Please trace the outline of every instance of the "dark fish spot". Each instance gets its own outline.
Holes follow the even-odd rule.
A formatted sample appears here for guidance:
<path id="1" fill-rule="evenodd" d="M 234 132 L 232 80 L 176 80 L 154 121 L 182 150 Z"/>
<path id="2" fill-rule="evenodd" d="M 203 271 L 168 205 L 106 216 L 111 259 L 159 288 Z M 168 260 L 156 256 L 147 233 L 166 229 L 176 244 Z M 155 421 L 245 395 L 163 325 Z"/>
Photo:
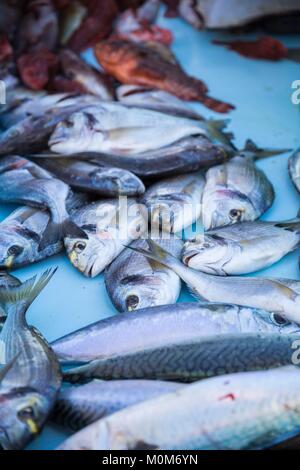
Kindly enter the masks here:
<path id="1" fill-rule="evenodd" d="M 154 450 L 158 449 L 158 446 L 147 443 L 143 441 L 137 441 L 134 447 L 133 447 L 129 450 Z"/>

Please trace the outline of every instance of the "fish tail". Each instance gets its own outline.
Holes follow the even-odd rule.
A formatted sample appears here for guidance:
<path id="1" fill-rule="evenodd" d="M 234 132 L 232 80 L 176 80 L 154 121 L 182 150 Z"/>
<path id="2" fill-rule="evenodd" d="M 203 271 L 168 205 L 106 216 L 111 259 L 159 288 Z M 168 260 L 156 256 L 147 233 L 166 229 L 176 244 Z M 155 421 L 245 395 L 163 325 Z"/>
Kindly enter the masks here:
<path id="1" fill-rule="evenodd" d="M 231 147 L 231 148 L 236 149 L 233 143 L 232 144 L 233 134 L 229 132 L 224 132 L 225 127 L 226 128 L 230 121 L 229 119 L 219 120 L 215 120 L 211 119 L 207 121 L 207 128 L 209 133 L 213 139 Z"/>
<path id="2" fill-rule="evenodd" d="M 272 148 L 259 148 L 251 139 L 247 139 L 244 149 L 240 152 L 249 152 L 254 160 L 257 160 L 266 158 L 286 153 L 291 151 L 291 149 L 283 148 L 274 149 Z"/>
<path id="3" fill-rule="evenodd" d="M 150 250 L 146 250 L 141 248 L 134 248 L 131 246 L 127 246 L 132 250 L 137 252 L 172 269 L 181 264 L 177 258 L 162 248 L 160 245 L 149 239 L 147 242 Z"/>
<path id="4" fill-rule="evenodd" d="M 42 274 L 37 281 L 37 276 L 32 277 L 23 283 L 19 286 L 15 286 L 8 288 L 0 288 L 0 306 L 9 314 L 9 306 L 17 304 L 24 307 L 21 311 L 26 312 L 27 309 L 48 283 L 58 268 L 53 269 L 48 269 Z"/>
<path id="5" fill-rule="evenodd" d="M 72 238 L 87 239 L 88 237 L 86 233 L 81 229 L 69 218 L 66 218 L 62 223 L 58 223 L 51 220 L 49 221 L 47 226 L 40 241 L 38 248 L 39 252 L 43 250 L 47 247 L 55 244 L 61 241 L 65 238 Z"/>

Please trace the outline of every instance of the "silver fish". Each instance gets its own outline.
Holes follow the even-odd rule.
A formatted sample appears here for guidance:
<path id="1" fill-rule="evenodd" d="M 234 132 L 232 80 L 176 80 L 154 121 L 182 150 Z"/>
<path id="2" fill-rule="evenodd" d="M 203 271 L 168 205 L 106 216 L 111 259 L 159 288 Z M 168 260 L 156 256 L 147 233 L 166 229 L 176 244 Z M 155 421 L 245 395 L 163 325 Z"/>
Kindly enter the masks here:
<path id="1" fill-rule="evenodd" d="M 37 161 L 39 165 L 48 170 L 73 188 L 92 193 L 106 197 L 112 197 L 120 195 L 134 196 L 141 195 L 145 192 L 145 187 L 142 181 L 132 173 L 126 170 L 111 166 L 107 166 L 82 160 L 70 159 L 39 158 Z"/>
<path id="2" fill-rule="evenodd" d="M 106 382 L 97 380 L 94 380 L 89 383 L 81 386 L 75 386 L 67 388 L 61 391 L 58 397 L 54 411 L 52 415 L 52 421 L 67 427 L 73 431 L 77 431 L 96 421 L 120 410 L 136 404 L 159 396 L 166 393 L 173 392 L 186 385 L 177 383 L 158 381 L 142 380 L 110 381 Z"/>
<path id="3" fill-rule="evenodd" d="M 116 155 L 135 155 L 140 153 L 157 149 L 171 144 L 185 137 L 196 135 L 210 136 L 215 134 L 216 127 L 224 127 L 224 121 L 214 123 L 213 121 L 200 121 L 173 116 L 150 110 L 139 108 L 127 107 L 117 102 L 104 102 L 96 106 L 91 106 L 80 112 L 76 112 L 68 117 L 65 121 L 60 122 L 51 136 L 48 145 L 53 152 L 63 154 L 71 154 L 75 152 L 95 152 Z"/>
<path id="4" fill-rule="evenodd" d="M 61 384 L 61 375 L 59 365 L 54 354 L 41 335 L 35 328 L 28 326 L 25 318 L 28 307 L 48 283 L 55 271 L 48 270 L 36 282 L 36 276 L 19 286 L 13 286 L 8 289 L 0 288 L 0 304 L 7 314 L 7 319 L 0 335 L 0 363 L 6 365 L 15 359 L 14 363 L 1 382 L 0 395 L 1 406 L 0 413 L 0 446 L 5 449 L 21 449 L 35 436 L 40 432 L 51 411 Z"/>
<path id="5" fill-rule="evenodd" d="M 148 210 L 151 226 L 151 230 L 160 229 L 169 233 L 174 233 L 179 231 L 190 225 L 194 222 L 199 219 L 201 212 L 201 201 L 204 185 L 204 177 L 199 173 L 193 173 L 170 178 L 158 182 L 152 185 L 147 189 L 145 194 L 142 199 Z"/>
<path id="6" fill-rule="evenodd" d="M 289 159 L 289 170 L 290 176 L 298 192 L 300 193 L 300 150 L 297 150 Z"/>
<path id="7" fill-rule="evenodd" d="M 300 296 L 298 290 L 289 287 L 286 283 L 278 279 L 230 276 L 226 277 L 213 275 L 200 272 L 186 266 L 177 259 L 164 250 L 152 240 L 148 240 L 149 250 L 138 249 L 137 251 L 161 263 L 174 270 L 186 283 L 197 297 L 213 302 L 224 302 L 236 304 L 254 308 L 263 309 L 278 313 L 285 319 L 300 324 L 300 319 L 299 309 L 300 305 Z M 294 281 L 296 285 L 298 281 Z"/>
<path id="8" fill-rule="evenodd" d="M 126 248 L 111 264 L 107 269 L 105 273 L 105 278 L 106 288 L 111 300 L 114 305 L 120 312 L 137 310 L 138 309 L 160 305 L 175 303 L 179 296 L 181 287 L 181 282 L 179 277 L 171 270 L 158 263 L 149 262 L 145 257 Z M 179 257 L 182 249 L 182 243 L 180 239 L 173 238 L 162 238 L 156 241 L 166 249 Z M 139 247 L 143 248 L 147 247 L 146 241 L 141 239 L 133 242 L 132 246 L 137 248 Z"/>
<path id="9" fill-rule="evenodd" d="M 84 237 L 73 238 L 65 237 L 65 245 L 69 259 L 75 268 L 88 277 L 95 277 L 105 269 L 124 249 L 131 241 L 139 238 L 147 230 L 147 215 L 144 206 L 133 199 L 127 199 L 125 196 L 123 201 L 115 199 L 96 202 L 86 206 L 80 209 L 73 214 L 72 219 L 76 225 L 80 227 L 84 234 Z"/>
<path id="10" fill-rule="evenodd" d="M 206 303 L 202 304 L 187 302 L 142 309 L 130 314 L 122 314 L 102 320 L 81 329 L 55 341 L 51 345 L 59 360 L 65 363 L 88 362 L 101 358 L 108 359 L 113 356 L 162 347 L 172 341 L 179 343 L 209 338 L 215 345 L 222 340 L 221 336 L 234 337 L 239 337 L 243 334 L 294 334 L 299 333 L 299 326 L 290 323 L 277 314 L 261 310 L 233 305 Z"/>
<path id="11" fill-rule="evenodd" d="M 193 240 L 185 242 L 182 257 L 184 264 L 190 267 L 210 274 L 223 275 L 236 275 L 250 273 L 270 266 L 279 260 L 288 253 L 298 248 L 300 241 L 300 219 L 283 222 L 265 222 L 261 221 L 247 222 L 243 222 L 215 229 L 198 236 Z"/>
<path id="12" fill-rule="evenodd" d="M 0 200 L 7 202 L 13 202 L 30 205 L 40 208 L 47 208 L 52 216 L 44 232 L 39 244 L 39 250 L 43 250 L 48 245 L 57 243 L 65 237 L 87 237 L 85 233 L 80 229 L 76 225 L 70 218 L 66 208 L 66 202 L 70 189 L 66 184 L 59 180 L 51 177 L 48 172 L 37 165 L 23 158 L 16 156 L 3 157 L 0 161 Z"/>
<path id="13" fill-rule="evenodd" d="M 300 400 L 297 391 L 300 384 L 299 368 L 292 366 L 288 366 L 273 370 L 232 374 L 208 379 L 185 387 L 175 392 L 136 405 L 98 421 L 66 440 L 58 449 L 63 450 L 96 450 L 173 449 L 206 450 L 255 449 L 264 447 L 284 438 L 285 434 L 294 435 L 299 434 L 300 420 Z"/>
<path id="14" fill-rule="evenodd" d="M 5 271 L 0 271 L 0 289 L 5 288 L 5 289 L 9 289 L 10 287 L 14 287 L 22 285 L 21 284 L 21 282 L 15 277 L 9 274 Z M 0 306 L 0 333 L 2 329 L 5 321 L 5 320 L 7 316 L 5 311 Z"/>

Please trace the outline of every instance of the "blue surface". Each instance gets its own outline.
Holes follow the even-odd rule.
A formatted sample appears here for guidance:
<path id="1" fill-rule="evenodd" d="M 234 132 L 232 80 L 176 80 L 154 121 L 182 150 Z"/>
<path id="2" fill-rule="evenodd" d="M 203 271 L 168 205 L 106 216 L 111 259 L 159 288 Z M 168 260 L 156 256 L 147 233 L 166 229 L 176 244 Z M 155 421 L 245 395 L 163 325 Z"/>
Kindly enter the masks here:
<path id="1" fill-rule="evenodd" d="M 204 80 L 208 85 L 212 96 L 235 104 L 237 109 L 228 116 L 231 120 L 230 129 L 234 132 L 237 146 L 242 146 L 249 136 L 260 146 L 294 148 L 300 145 L 300 132 L 299 128 L 300 106 L 293 105 L 291 101 L 291 85 L 293 81 L 300 78 L 300 65 L 287 61 L 276 63 L 246 59 L 211 43 L 213 38 L 228 39 L 230 35 L 194 31 L 189 25 L 178 19 L 168 20 L 161 18 L 159 24 L 172 30 L 174 34 L 173 51 L 188 73 Z M 18 270 L 15 274 L 23 280 L 52 266 L 59 266 L 58 272 L 31 307 L 27 317 L 29 322 L 38 328 L 43 334 L 50 341 L 90 323 L 114 314 L 115 310 L 110 301 L 106 292 L 102 275 L 94 279 L 87 279 L 74 269 L 64 255 L 60 255 L 26 268 Z M 282 220 L 294 217 L 298 211 L 300 199 L 289 178 L 287 168 L 288 154 L 258 162 L 258 166 L 264 170 L 274 185 L 276 193 L 276 198 L 272 208 L 262 217 L 267 220 Z M 277 276 L 299 279 L 298 260 L 299 252 L 287 256 L 272 267 L 256 274 L 262 276 Z M 53 449 L 66 437 L 66 433 L 54 426 L 47 426 L 42 435 L 31 444 L 30 449 Z M 290 47 L 298 46 L 298 37 L 277 37 Z M 198 105 L 194 105 L 197 110 L 207 117 L 220 116 Z M 8 205 L 0 208 L 0 221 L 12 211 L 13 207 Z M 178 301 L 194 301 L 184 288 Z"/>

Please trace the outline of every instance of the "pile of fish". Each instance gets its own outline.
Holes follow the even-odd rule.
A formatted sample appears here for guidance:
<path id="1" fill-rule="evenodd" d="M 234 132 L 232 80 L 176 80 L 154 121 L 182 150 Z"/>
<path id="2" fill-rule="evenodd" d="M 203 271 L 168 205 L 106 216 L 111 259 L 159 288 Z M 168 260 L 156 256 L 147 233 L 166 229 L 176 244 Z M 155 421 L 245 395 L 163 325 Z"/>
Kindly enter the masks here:
<path id="1" fill-rule="evenodd" d="M 0 110 L 0 202 L 20 205 L 0 225 L 0 449 L 23 449 L 40 433 L 46 423 L 53 422 L 75 433 L 59 449 L 127 450 L 142 449 L 260 449 L 299 435 L 300 425 L 299 371 L 300 323 L 300 280 L 246 276 L 270 266 L 300 246 L 300 218 L 268 222 L 259 219 L 274 202 L 274 188 L 268 176 L 256 166 L 256 160 L 286 153 L 288 149 L 259 148 L 249 139 L 241 150 L 234 147 L 232 133 L 226 132 L 227 120 L 204 119 L 185 102 L 193 99 L 216 111 L 226 112 L 233 108 L 208 96 L 205 83 L 186 74 L 169 50 L 172 35 L 154 24 L 160 2 L 156 1 L 34 1 L 2 2 L 0 17 L 0 76 L 8 85 L 7 103 Z M 49 270 L 22 283 L 10 272 L 42 260 L 64 251 L 74 267 L 88 279 L 103 273 L 108 296 L 118 313 L 48 343 L 41 333 L 26 322 L 27 311 L 57 270 Z M 236 17 L 217 16 L 216 2 L 165 2 L 192 22 L 197 17 L 208 28 L 225 28 L 243 25 L 262 16 L 297 11 L 296 2 L 272 2 L 258 15 L 259 2 L 251 2 L 246 14 L 243 6 L 234 9 Z M 300 150 L 290 156 L 288 169 L 295 188 L 300 192 Z M 91 46 L 103 71 L 92 69 L 78 54 Z M 184 283 L 198 299 L 198 303 L 176 303 Z"/>

